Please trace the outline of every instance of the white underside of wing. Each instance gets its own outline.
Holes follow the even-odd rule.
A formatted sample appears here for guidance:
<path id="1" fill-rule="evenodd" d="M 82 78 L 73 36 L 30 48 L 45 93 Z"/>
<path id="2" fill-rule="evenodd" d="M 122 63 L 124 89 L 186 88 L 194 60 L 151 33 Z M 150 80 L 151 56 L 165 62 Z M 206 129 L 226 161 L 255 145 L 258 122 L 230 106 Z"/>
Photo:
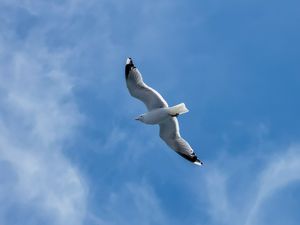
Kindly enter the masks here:
<path id="1" fill-rule="evenodd" d="M 142 77 L 140 73 L 137 69 L 134 69 L 130 71 L 127 81 L 127 86 L 131 95 L 136 98 L 144 102 L 144 103 L 147 107 L 149 111 L 156 108 L 167 107 L 169 107 L 167 103 L 164 99 L 157 91 L 152 88 L 148 86 L 143 82 Z"/>
<path id="2" fill-rule="evenodd" d="M 178 138 L 174 140 L 173 139 L 174 143 L 176 149 L 175 150 L 179 152 L 187 155 L 191 155 L 193 152 L 192 148 L 191 147 L 188 142 L 181 137 L 179 138 Z"/>
<path id="3" fill-rule="evenodd" d="M 160 137 L 174 150 L 179 153 L 181 153 L 187 155 L 192 155 L 193 151 L 191 147 L 186 140 L 181 137 L 179 131 L 178 119 L 173 117 L 169 119 L 160 124 Z"/>

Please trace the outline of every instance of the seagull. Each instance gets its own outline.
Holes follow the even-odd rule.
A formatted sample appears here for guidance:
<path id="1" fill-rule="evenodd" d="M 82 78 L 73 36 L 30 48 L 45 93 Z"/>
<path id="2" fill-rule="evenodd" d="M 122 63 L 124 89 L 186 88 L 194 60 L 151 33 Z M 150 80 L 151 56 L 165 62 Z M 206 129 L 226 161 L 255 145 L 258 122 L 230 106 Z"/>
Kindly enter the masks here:
<path id="1" fill-rule="evenodd" d="M 177 118 L 180 115 L 189 111 L 186 107 L 184 103 L 179 104 L 172 107 L 169 107 L 167 103 L 163 97 L 155 90 L 144 83 L 143 79 L 141 74 L 134 64 L 132 58 L 127 58 L 125 68 L 125 74 L 126 84 L 129 91 L 130 95 L 138 99 L 143 102 L 146 106 L 149 111 L 135 118 L 137 120 L 146 124 L 152 124 L 150 125 L 158 124 L 160 128 L 160 132 L 159 134 L 162 140 L 173 150 L 184 158 L 197 165 L 201 166 L 203 164 L 198 158 L 188 142 L 181 137 L 179 131 L 179 126 Z"/>

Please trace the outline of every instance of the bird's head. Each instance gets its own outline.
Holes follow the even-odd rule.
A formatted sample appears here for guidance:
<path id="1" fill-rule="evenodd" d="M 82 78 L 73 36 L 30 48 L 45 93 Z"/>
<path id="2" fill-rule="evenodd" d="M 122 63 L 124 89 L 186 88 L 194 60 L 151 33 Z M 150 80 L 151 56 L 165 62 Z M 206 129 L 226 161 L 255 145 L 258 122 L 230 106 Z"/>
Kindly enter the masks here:
<path id="1" fill-rule="evenodd" d="M 134 119 L 138 121 L 144 122 L 144 115 L 141 115 L 137 117 Z"/>

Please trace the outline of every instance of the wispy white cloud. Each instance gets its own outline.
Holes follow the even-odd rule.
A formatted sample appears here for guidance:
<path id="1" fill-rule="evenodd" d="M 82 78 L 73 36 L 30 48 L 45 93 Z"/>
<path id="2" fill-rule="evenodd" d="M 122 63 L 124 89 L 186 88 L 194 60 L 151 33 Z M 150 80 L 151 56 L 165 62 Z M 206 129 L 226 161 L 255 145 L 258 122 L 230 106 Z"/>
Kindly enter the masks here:
<path id="1" fill-rule="evenodd" d="M 68 51 L 50 52 L 44 43 L 43 36 L 33 36 L 21 43 L 4 38 L 0 39 L 2 53 L 0 65 L 1 82 L 0 87 L 0 113 L 1 117 L 0 128 L 0 176 L 3 180 L 0 189 L 0 198 L 4 200 L 0 207 L 0 224 L 81 224 L 85 217 L 86 205 L 87 187 L 80 172 L 63 154 L 64 147 L 71 139 L 78 126 L 84 118 L 79 112 L 72 95 L 72 78 L 63 68 L 63 64 L 68 56 Z M 44 32 L 46 28 L 42 28 L 40 32 Z"/>
<path id="2" fill-rule="evenodd" d="M 129 182 L 127 183 L 117 190 L 111 191 L 106 202 L 101 203 L 101 212 L 99 212 L 99 215 L 92 214 L 88 215 L 88 219 L 95 224 L 99 225 L 106 224 L 112 225 L 123 224 L 140 224 L 144 225 L 157 224 L 167 224 L 167 219 L 164 210 L 161 206 L 159 198 L 153 189 L 151 185 L 144 181 L 139 182 Z"/>
<path id="3" fill-rule="evenodd" d="M 255 156 L 241 157 L 234 159 L 228 159 L 226 155 L 222 160 L 209 166 L 205 178 L 205 184 L 207 194 L 208 212 L 211 216 L 212 220 L 212 224 L 261 224 L 260 216 L 268 211 L 266 202 L 279 192 L 290 185 L 300 181 L 300 146 L 296 144 L 271 154 L 263 159 Z M 255 164 L 263 169 L 258 170 L 252 166 Z M 262 161 L 260 167 L 257 163 L 258 160 Z M 252 172 L 248 173 L 250 169 Z"/>
<path id="4" fill-rule="evenodd" d="M 63 155 L 63 143 L 71 136 L 81 117 L 72 101 L 71 90 L 66 81 L 67 77 L 62 71 L 46 71 L 41 63 L 36 61 L 33 54 L 17 54 L 12 58 L 13 72 L 8 74 L 1 73 L 10 78 L 2 79 L 1 88 L 1 110 L 2 118 L 0 130 L 1 162 L 8 163 L 16 179 L 10 185 L 12 189 L 9 201 L 15 204 L 21 204 L 38 211 L 38 216 L 51 216 L 55 221 L 51 224 L 64 224 L 70 221 L 74 224 L 80 224 L 84 215 L 85 205 L 86 188 L 80 174 Z M 5 212 L 6 205 L 2 204 L 0 211 Z M 7 195 L 6 190 L 0 190 L 2 196 Z M 33 223 L 39 223 L 32 218 Z M 1 173 L 6 173 L 4 169 Z M 3 214 L 1 218 L 6 218 Z"/>
<path id="5" fill-rule="evenodd" d="M 276 193 L 287 187 L 295 182 L 300 182 L 300 149 L 299 145 L 295 145 L 290 147 L 280 154 L 280 153 L 271 158 L 268 165 L 260 175 L 258 183 L 258 189 L 255 200 L 253 201 L 246 219 L 245 225 L 255 224 L 259 224 L 259 217 L 264 211 L 263 204 Z"/>

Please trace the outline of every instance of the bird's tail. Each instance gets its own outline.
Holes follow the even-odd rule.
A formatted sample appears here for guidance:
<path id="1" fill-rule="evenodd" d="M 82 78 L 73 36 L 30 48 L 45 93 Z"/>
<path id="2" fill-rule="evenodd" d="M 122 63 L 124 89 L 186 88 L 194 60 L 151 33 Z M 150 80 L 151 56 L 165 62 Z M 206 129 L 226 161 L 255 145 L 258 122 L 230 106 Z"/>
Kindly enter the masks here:
<path id="1" fill-rule="evenodd" d="M 177 116 L 181 114 L 186 113 L 189 111 L 186 107 L 184 103 L 181 103 L 172 107 L 169 107 L 169 114 L 172 116 Z"/>

